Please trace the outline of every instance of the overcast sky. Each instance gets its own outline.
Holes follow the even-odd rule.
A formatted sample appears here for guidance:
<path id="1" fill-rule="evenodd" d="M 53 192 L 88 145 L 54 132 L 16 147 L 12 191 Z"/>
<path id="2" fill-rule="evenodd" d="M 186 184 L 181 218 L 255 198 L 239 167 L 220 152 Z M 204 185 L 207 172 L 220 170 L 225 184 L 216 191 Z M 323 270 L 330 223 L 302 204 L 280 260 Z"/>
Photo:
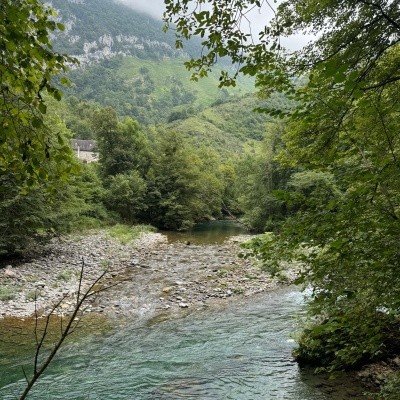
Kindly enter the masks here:
<path id="1" fill-rule="evenodd" d="M 115 0 L 127 5 L 138 11 L 146 13 L 157 19 L 161 20 L 165 10 L 165 6 L 163 0 Z M 265 3 L 260 12 L 255 10 L 249 14 L 249 20 L 251 20 L 251 30 L 257 39 L 259 33 L 273 15 L 272 11 Z M 286 38 L 282 40 L 282 44 L 286 47 L 293 50 L 299 49 L 307 43 L 312 37 L 308 37 L 297 35 L 290 38 Z M 241 29 L 248 30 L 247 26 L 243 25 Z"/>
<path id="2" fill-rule="evenodd" d="M 144 12 L 149 14 L 155 18 L 161 20 L 165 10 L 165 6 L 163 0 L 116 0 L 129 6 L 138 11 Z"/>

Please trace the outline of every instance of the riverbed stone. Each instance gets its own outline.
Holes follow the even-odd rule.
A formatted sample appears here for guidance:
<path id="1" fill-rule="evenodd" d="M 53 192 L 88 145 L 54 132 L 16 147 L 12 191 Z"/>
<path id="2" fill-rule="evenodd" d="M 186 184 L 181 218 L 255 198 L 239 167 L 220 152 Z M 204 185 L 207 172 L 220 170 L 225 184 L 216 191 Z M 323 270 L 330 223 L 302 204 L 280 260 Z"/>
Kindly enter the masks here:
<path id="1" fill-rule="evenodd" d="M 13 270 L 11 266 L 9 266 L 5 269 L 4 274 L 5 276 L 11 278 L 18 278 L 19 275 L 18 274 L 15 270 Z"/>
<path id="2" fill-rule="evenodd" d="M 25 316 L 32 312 L 32 302 L 25 303 L 25 295 L 33 288 L 39 286 L 46 291 L 46 295 L 38 299 L 38 307 L 46 308 L 63 296 L 74 299 L 78 285 L 78 276 L 83 261 L 85 268 L 83 290 L 103 272 L 106 263 L 110 269 L 107 275 L 115 283 L 120 279 L 119 285 L 99 294 L 92 312 L 101 312 L 111 308 L 115 310 L 114 304 L 119 303 L 123 295 L 129 296 L 124 307 L 118 307 L 122 315 L 153 315 L 161 305 L 172 312 L 179 312 L 179 309 L 191 306 L 202 307 L 206 303 L 212 306 L 213 302 L 230 301 L 236 297 L 252 295 L 258 292 L 271 289 L 274 285 L 267 279 L 246 279 L 246 275 L 258 276 L 260 271 L 248 260 L 238 259 L 237 254 L 240 248 L 237 242 L 229 241 L 222 245 L 195 245 L 187 246 L 183 243 L 168 243 L 165 236 L 158 234 L 145 234 L 133 244 L 121 245 L 117 239 L 107 237 L 106 233 L 101 232 L 82 236 L 77 240 L 67 237 L 56 240 L 49 245 L 47 253 L 39 254 L 18 266 L 18 271 L 27 281 L 14 300 L 19 304 L 29 304 L 21 311 L 5 311 L 4 302 L 0 302 L 0 315 Z M 56 276 L 67 271 L 73 272 L 67 284 Z M 218 275 L 222 265 L 235 265 L 235 269 Z M 160 299 L 160 293 L 167 295 L 164 301 Z M 0 274 L 0 285 L 5 276 Z M 246 240 L 247 236 L 239 240 Z"/>

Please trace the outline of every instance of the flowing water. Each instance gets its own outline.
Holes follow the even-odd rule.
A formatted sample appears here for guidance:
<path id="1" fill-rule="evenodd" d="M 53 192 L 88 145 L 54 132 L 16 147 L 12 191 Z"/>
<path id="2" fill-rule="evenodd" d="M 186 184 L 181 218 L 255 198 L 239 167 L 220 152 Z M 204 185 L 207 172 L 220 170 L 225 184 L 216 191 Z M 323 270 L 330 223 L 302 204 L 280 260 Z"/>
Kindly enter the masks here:
<path id="1" fill-rule="evenodd" d="M 33 400 L 55 399 L 152 400 L 197 399 L 201 400 L 216 399 L 254 400 L 261 399 L 320 400 L 334 400 L 358 398 L 361 389 L 347 377 L 345 384 L 341 381 L 330 381 L 323 377 L 315 378 L 311 372 L 301 370 L 290 355 L 295 345 L 289 334 L 293 330 L 295 313 L 301 312 L 302 295 L 292 287 L 222 305 L 217 308 L 203 310 L 165 320 L 155 318 L 139 325 L 135 319 L 117 323 L 110 329 L 98 334 L 88 333 L 71 336 L 71 340 L 62 349 L 46 373 L 37 384 L 29 398 Z M 18 338 L 14 337 L 13 346 L 10 337 L 0 331 L 0 399 L 14 399 L 24 385 L 21 367 L 29 368 L 32 363 L 32 348 L 25 346 L 18 347 Z"/>

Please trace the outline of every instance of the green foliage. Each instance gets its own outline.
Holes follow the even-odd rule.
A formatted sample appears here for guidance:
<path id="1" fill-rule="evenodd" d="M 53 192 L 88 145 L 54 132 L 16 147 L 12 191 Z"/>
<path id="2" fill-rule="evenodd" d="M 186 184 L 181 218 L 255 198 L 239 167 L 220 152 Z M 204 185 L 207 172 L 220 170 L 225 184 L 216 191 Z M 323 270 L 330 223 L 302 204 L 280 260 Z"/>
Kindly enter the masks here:
<path id="1" fill-rule="evenodd" d="M 4 286 L 6 287 L 0 287 L 0 301 L 4 301 L 13 300 L 16 296 L 16 289 L 12 287 L 8 287 Z"/>
<path id="2" fill-rule="evenodd" d="M 291 207 L 275 195 L 276 191 L 285 188 L 291 173 L 291 168 L 282 169 L 274 159 L 280 147 L 281 136 L 283 127 L 276 124 L 270 124 L 267 132 L 259 155 L 246 155 L 238 162 L 236 167 L 238 179 L 236 185 L 236 192 L 238 207 L 243 212 L 242 219 L 245 225 L 260 232 L 275 230 L 286 216 L 289 214 Z"/>
<path id="3" fill-rule="evenodd" d="M 34 301 L 43 295 L 43 291 L 41 290 L 35 289 L 37 290 L 33 290 L 26 293 L 25 298 L 26 301 Z"/>
<path id="4" fill-rule="evenodd" d="M 66 282 L 68 282 L 72 277 L 74 273 L 70 270 L 65 270 L 67 271 L 63 271 L 58 274 L 57 277 L 58 280 L 62 280 Z"/>
<path id="5" fill-rule="evenodd" d="M 384 311 L 372 310 L 363 298 L 364 302 L 353 300 L 350 292 L 343 291 L 342 297 L 336 300 L 336 303 L 331 310 L 326 310 L 325 319 L 321 315 L 319 320 L 306 326 L 297 339 L 300 345 L 294 354 L 299 362 L 313 365 L 318 367 L 322 370 L 347 369 L 353 369 L 358 368 L 367 363 L 391 356 L 399 344 L 400 337 L 393 337 L 392 332 L 398 330 L 399 324 L 393 316 L 387 315 Z"/>
<path id="6" fill-rule="evenodd" d="M 2 51 L 2 58 L 0 66 L 0 113 L 1 117 L 0 138 L 0 170 L 10 172 L 16 180 L 23 182 L 25 191 L 40 180 L 65 178 L 71 171 L 69 164 L 71 153 L 69 146 L 65 144 L 62 134 L 51 134 L 44 117 L 47 111 L 47 107 L 44 95 L 46 93 L 57 100 L 61 99 L 63 93 L 52 84 L 52 77 L 67 70 L 66 64 L 76 62 L 66 56 L 53 52 L 50 40 L 50 32 L 63 28 L 62 24 L 54 22 L 54 11 L 48 6 L 36 0 L 24 0 L 18 1 L 4 0 L 0 6 L 0 27 L 1 31 L 0 44 Z M 69 85 L 69 80 L 63 79 L 62 84 Z"/>
<path id="7" fill-rule="evenodd" d="M 144 233 L 155 232 L 156 230 L 155 228 L 149 225 L 139 225 L 131 226 L 123 224 L 117 224 L 107 229 L 111 237 L 118 238 L 121 244 L 126 244 L 139 237 Z"/>
<path id="8" fill-rule="evenodd" d="M 193 80 L 206 75 L 218 57 L 228 55 L 240 66 L 239 72 L 256 77 L 256 84 L 262 94 L 267 96 L 276 91 L 286 93 L 297 103 L 292 110 L 258 108 L 280 118 L 288 117 L 288 127 L 283 139 L 282 151 L 276 159 L 282 168 L 293 168 L 296 173 L 287 182 L 286 190 L 277 190 L 278 199 L 292 209 L 277 234 L 255 245 L 255 254 L 277 274 L 282 263 L 294 263 L 302 269 L 298 283 L 313 287 L 307 312 L 312 323 L 299 338 L 298 356 L 301 361 L 315 363 L 329 369 L 346 369 L 400 352 L 399 331 L 399 312 L 400 294 L 398 246 L 400 198 L 399 163 L 399 109 L 400 53 L 398 44 L 400 11 L 397 2 L 383 0 L 378 2 L 329 0 L 324 2 L 304 1 L 300 2 L 284 1 L 277 6 L 275 16 L 253 42 L 241 29 L 250 8 L 260 8 L 263 3 L 256 0 L 228 3 L 218 0 L 205 1 L 213 5 L 209 12 L 191 6 L 191 0 L 166 0 L 165 24 L 176 23 L 180 39 L 196 34 L 204 37 L 205 52 L 201 58 L 188 61 L 187 67 L 193 69 Z M 316 39 L 299 51 L 287 51 L 281 48 L 280 38 L 305 31 L 316 35 Z M 234 86 L 236 75 L 222 72 L 220 86 Z M 291 78 L 296 75 L 305 75 L 308 79 L 302 87 Z"/>
<path id="9" fill-rule="evenodd" d="M 399 373 L 395 373 L 388 376 L 387 380 L 384 385 L 380 388 L 380 392 L 378 396 L 376 397 L 380 400 L 396 400 L 398 397 L 399 392 L 400 394 L 400 375 Z"/>
<path id="10" fill-rule="evenodd" d="M 129 223 L 137 222 L 139 215 L 148 208 L 144 202 L 144 201 L 147 190 L 147 186 L 145 181 L 136 170 L 132 170 L 130 174 L 119 174 L 110 177 L 107 183 L 107 190 L 105 200 L 106 205 L 109 209 L 118 213 L 124 222 Z"/>
<path id="11" fill-rule="evenodd" d="M 70 184 L 66 187 L 66 191 L 63 200 L 64 203 L 55 215 L 55 219 L 59 221 L 65 220 L 58 229 L 66 231 L 88 229 L 97 227 L 102 224 L 106 224 L 112 222 L 112 216 L 110 216 L 104 204 L 106 196 L 106 192 L 99 176 L 98 167 L 93 164 L 81 164 L 80 173 L 72 178 Z"/>
<path id="12" fill-rule="evenodd" d="M 200 5 L 192 7 L 192 0 L 165 0 L 166 10 L 164 18 L 166 31 L 171 26 L 178 34 L 176 46 L 182 48 L 183 40 L 195 36 L 201 36 L 204 50 L 199 58 L 194 58 L 186 63 L 187 68 L 193 70 L 192 79 L 197 80 L 208 75 L 216 60 L 228 56 L 239 70 L 221 72 L 220 87 L 235 85 L 238 72 L 256 77 L 257 85 L 261 92 L 268 95 L 277 90 L 293 95 L 297 91 L 296 82 L 292 77 L 302 75 L 317 67 L 328 77 L 332 77 L 336 84 L 346 84 L 347 90 L 354 92 L 356 99 L 362 96 L 363 88 L 362 81 L 376 65 L 381 55 L 397 43 L 399 11 L 396 2 L 384 0 L 378 3 L 364 1 L 348 2 L 337 0 L 328 0 L 322 4 L 311 1 L 299 2 L 294 6 L 291 0 L 281 2 L 276 8 L 274 16 L 266 26 L 258 32 L 246 33 L 249 23 L 248 14 L 250 10 L 258 9 L 262 13 L 263 2 L 256 0 L 248 0 L 232 4 L 219 0 L 205 0 L 210 6 L 210 10 L 204 11 Z M 301 50 L 288 52 L 281 44 L 281 38 L 304 33 L 305 29 L 309 34 L 313 34 L 317 37 Z M 398 80 L 396 73 L 396 65 L 391 65 L 387 74 L 383 74 L 375 85 L 380 85 Z M 281 110 L 273 110 L 273 115 L 279 116 L 285 113 Z M 339 55 L 341 62 L 336 62 Z M 349 72 L 355 72 L 350 77 Z M 321 26 L 325 28 L 321 33 Z"/>
<path id="13" fill-rule="evenodd" d="M 159 60 L 117 56 L 101 61 L 84 69 L 75 69 L 68 72 L 68 77 L 74 83 L 66 91 L 66 95 L 75 96 L 83 101 L 92 101 L 103 107 L 110 106 L 121 116 L 127 116 L 139 122 L 144 126 L 167 122 L 177 119 L 178 114 L 182 117 L 193 114 L 206 107 L 210 107 L 219 96 L 220 91 L 216 87 L 218 80 L 218 73 L 210 74 L 210 81 L 200 86 L 187 80 L 187 73 L 181 58 L 166 58 Z M 230 98 L 234 98 L 254 91 L 254 81 L 243 77 L 239 81 L 237 87 L 229 90 Z M 249 110 L 243 111 L 246 120 L 266 120 L 267 116 L 256 116 Z M 254 99 L 254 108 L 258 105 Z"/>
<path id="14" fill-rule="evenodd" d="M 61 115 L 65 121 L 66 126 L 72 133 L 72 137 L 76 139 L 89 140 L 95 140 L 95 135 L 92 128 L 93 112 L 98 108 L 96 104 L 85 101 L 79 101 L 75 96 L 71 96 L 61 103 L 63 105 L 63 109 L 58 111 L 59 115 Z"/>
<path id="15" fill-rule="evenodd" d="M 3 233 L 0 238 L 0 253 L 9 255 L 22 252 L 37 242 L 48 240 L 55 233 L 67 232 L 77 229 L 84 229 L 93 225 L 98 226 L 100 220 L 107 223 L 109 216 L 103 204 L 104 190 L 97 174 L 93 167 L 89 165 L 82 165 L 79 174 L 71 177 L 69 183 L 59 182 L 55 187 L 55 192 L 50 200 L 48 193 L 47 184 L 39 183 L 25 194 L 21 192 L 23 183 L 16 184 L 15 176 L 10 172 L 0 173 L 0 186 L 5 189 L 0 192 L 0 228 Z"/>
<path id="16" fill-rule="evenodd" d="M 222 211 L 225 215 L 229 215 L 231 216 L 239 214 L 239 207 L 237 202 L 237 198 L 235 190 L 237 183 L 238 177 L 235 171 L 234 165 L 234 161 L 232 159 L 228 159 L 226 162 L 218 166 L 218 177 L 223 186 L 222 191 Z"/>
<path id="17" fill-rule="evenodd" d="M 47 200 L 48 196 L 46 192 L 42 190 L 42 187 L 37 187 L 30 191 L 25 195 L 21 193 L 21 187 L 14 184 L 14 176 L 10 173 L 6 174 L 4 173 L 0 175 L 1 181 L 1 186 L 6 189 L 1 192 L 1 203 L 0 226 L 2 233 L 0 240 L 0 254 L 18 252 L 25 248 L 34 239 L 39 235 L 39 230 L 50 228 L 47 223 L 47 216 L 50 206 Z M 31 212 L 26 212 L 29 208 Z"/>
<path id="18" fill-rule="evenodd" d="M 92 124 L 97 140 L 97 149 L 99 153 L 99 160 L 104 177 L 125 173 L 134 169 L 140 171 L 141 175 L 145 175 L 148 169 L 150 154 L 146 138 L 141 131 L 138 123 L 129 118 L 126 119 L 124 123 L 118 123 L 117 116 L 114 110 L 110 107 L 95 110 L 92 117 Z"/>
<path id="19" fill-rule="evenodd" d="M 207 156 L 202 157 L 201 152 L 197 152 L 187 144 L 181 135 L 174 131 L 158 131 L 159 138 L 155 152 L 154 161 L 146 177 L 148 188 L 147 198 L 145 202 L 148 206 L 146 213 L 146 219 L 161 228 L 168 229 L 184 230 L 190 228 L 194 223 L 220 213 L 222 189 L 220 182 L 212 171 L 213 165 L 213 155 L 211 150 L 202 150 L 207 152 Z"/>

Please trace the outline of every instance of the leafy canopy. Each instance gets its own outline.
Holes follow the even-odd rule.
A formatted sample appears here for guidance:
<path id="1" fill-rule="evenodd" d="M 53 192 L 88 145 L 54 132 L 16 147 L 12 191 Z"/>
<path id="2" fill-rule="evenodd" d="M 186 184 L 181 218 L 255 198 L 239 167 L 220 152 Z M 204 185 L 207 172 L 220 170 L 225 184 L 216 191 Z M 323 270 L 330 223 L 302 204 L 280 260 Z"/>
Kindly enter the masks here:
<path id="1" fill-rule="evenodd" d="M 24 181 L 26 187 L 31 187 L 39 180 L 66 175 L 72 168 L 68 163 L 71 151 L 60 135 L 51 136 L 44 120 L 47 109 L 44 93 L 58 100 L 62 99 L 62 92 L 53 85 L 52 78 L 59 73 L 67 71 L 67 65 L 77 61 L 53 51 L 50 41 L 50 33 L 57 29 L 64 30 L 63 25 L 54 21 L 55 12 L 48 6 L 38 0 L 3 0 L 0 5 L 0 45 L 1 51 L 0 74 L 0 171 L 12 171 L 15 175 L 15 179 Z M 49 161 L 54 159 L 58 164 L 54 170 L 48 167 Z M 69 81 L 63 77 L 60 82 L 69 86 Z"/>
<path id="2" fill-rule="evenodd" d="M 345 73 L 348 69 L 357 72 L 351 76 L 350 82 L 355 82 L 360 90 L 364 89 L 362 82 L 377 65 L 382 55 L 399 41 L 399 28 L 400 10 L 397 0 L 357 0 L 349 2 L 345 0 L 307 1 L 297 0 L 283 1 L 274 9 L 269 1 L 253 0 L 227 2 L 223 0 L 165 0 L 166 10 L 164 15 L 165 29 L 176 29 L 178 47 L 183 47 L 183 39 L 188 39 L 194 35 L 200 35 L 203 39 L 203 50 L 201 56 L 186 63 L 187 68 L 194 71 L 192 78 L 196 80 L 206 75 L 219 58 L 229 56 L 238 69 L 233 73 L 222 72 L 219 85 L 233 85 L 239 72 L 256 77 L 260 90 L 268 94 L 275 90 L 293 93 L 295 86 L 293 78 L 308 72 L 318 65 L 328 73 L 335 76 L 338 83 L 349 81 Z M 248 12 L 258 10 L 262 14 L 268 7 L 272 9 L 274 17 L 260 32 L 245 33 L 251 25 Z M 286 50 L 281 43 L 282 38 L 289 38 L 295 35 L 304 33 L 315 35 L 315 39 L 298 51 Z M 390 68 L 373 85 L 378 86 L 398 80 L 397 63 Z M 342 61 L 337 69 L 337 58 L 339 54 Z"/>

